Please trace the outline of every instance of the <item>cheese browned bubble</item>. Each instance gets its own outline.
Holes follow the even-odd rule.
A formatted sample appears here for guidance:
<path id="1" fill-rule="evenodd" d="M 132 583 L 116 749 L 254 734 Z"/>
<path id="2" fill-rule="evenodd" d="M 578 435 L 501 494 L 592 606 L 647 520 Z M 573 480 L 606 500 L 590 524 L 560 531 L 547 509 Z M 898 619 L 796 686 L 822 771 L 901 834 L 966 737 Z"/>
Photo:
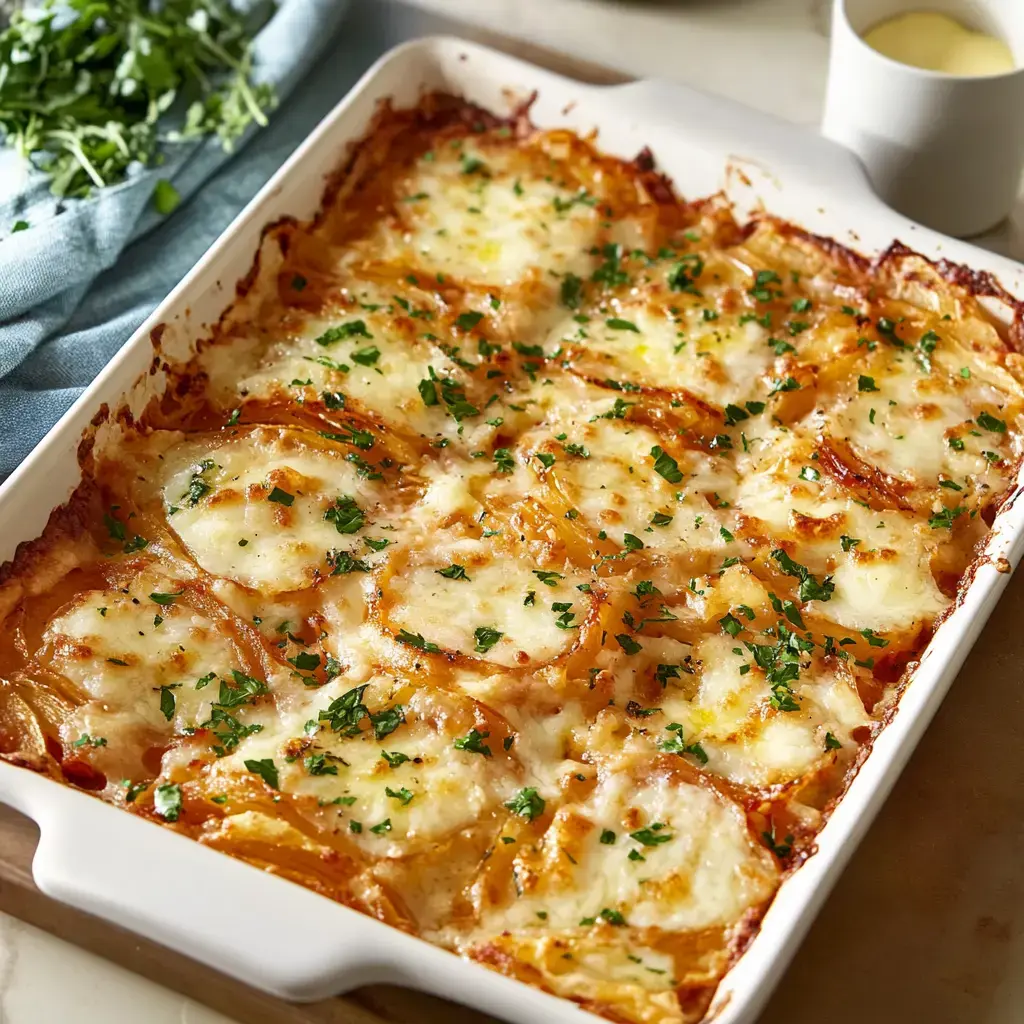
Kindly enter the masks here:
<path id="1" fill-rule="evenodd" d="M 190 364 L 172 368 L 169 392 L 112 445 L 83 448 L 85 483 L 33 552 L 21 556 L 0 585 L 0 751 L 203 842 L 620 1022 L 693 1024 L 705 1014 L 720 978 L 744 948 L 784 874 L 813 852 L 816 833 L 953 597 L 1015 475 L 1021 448 L 1021 360 L 975 297 L 920 258 L 897 251 L 873 266 L 767 217 L 741 228 L 721 198 L 685 205 L 644 160 L 624 164 L 568 132 L 540 132 L 436 96 L 414 111 L 385 111 L 319 219 L 269 230 L 254 279 Z"/>

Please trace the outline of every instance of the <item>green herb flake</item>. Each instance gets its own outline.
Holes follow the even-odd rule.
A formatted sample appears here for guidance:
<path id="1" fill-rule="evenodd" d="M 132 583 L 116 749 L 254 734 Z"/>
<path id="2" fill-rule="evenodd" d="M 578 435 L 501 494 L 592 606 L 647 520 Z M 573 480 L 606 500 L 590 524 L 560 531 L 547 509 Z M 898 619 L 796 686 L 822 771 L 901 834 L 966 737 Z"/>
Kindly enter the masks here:
<path id="1" fill-rule="evenodd" d="M 654 468 L 657 473 L 670 483 L 677 484 L 683 481 L 683 474 L 680 470 L 677 462 L 658 445 L 651 448 L 650 454 L 655 460 Z"/>
<path id="2" fill-rule="evenodd" d="M 471 579 L 466 573 L 464 566 L 453 563 L 442 569 L 435 570 L 435 573 L 449 580 L 454 580 L 471 581 Z"/>
<path id="3" fill-rule="evenodd" d="M 455 739 L 453 745 L 455 749 L 478 754 L 487 757 L 492 757 L 492 752 L 489 746 L 483 741 L 490 736 L 490 732 L 481 732 L 474 728 L 464 736 Z"/>
<path id="4" fill-rule="evenodd" d="M 171 182 L 165 179 L 159 179 L 156 184 L 152 196 L 152 204 L 157 213 L 163 216 L 170 215 L 182 202 L 180 194 Z"/>
<path id="5" fill-rule="evenodd" d="M 620 318 L 610 318 L 605 321 L 606 326 L 614 330 L 631 331 L 629 332 L 640 333 L 639 329 L 633 322 Z"/>
<path id="6" fill-rule="evenodd" d="M 267 500 L 274 503 L 280 504 L 286 507 L 290 507 L 295 500 L 295 496 L 276 486 L 269 493 Z"/>
<path id="7" fill-rule="evenodd" d="M 165 820 L 169 822 L 178 822 L 183 806 L 181 785 L 175 784 L 163 784 L 156 787 L 154 791 L 154 810 Z M 132 802 L 133 796 L 129 793 L 128 801 Z"/>
<path id="8" fill-rule="evenodd" d="M 522 789 L 510 800 L 503 805 L 513 813 L 530 821 L 543 814 L 545 807 L 545 800 L 540 796 L 535 788 L 528 787 Z"/>
<path id="9" fill-rule="evenodd" d="M 329 328 L 315 339 L 317 344 L 324 347 L 356 337 L 362 337 L 368 339 L 373 339 L 367 328 L 364 320 L 359 319 Z"/>
<path id="10" fill-rule="evenodd" d="M 414 634 L 402 628 L 394 638 L 399 642 L 418 649 L 428 653 L 440 653 L 440 647 L 436 644 L 432 642 L 426 641 L 422 635 L 418 633 Z"/>
<path id="11" fill-rule="evenodd" d="M 1007 430 L 1007 426 L 1005 422 L 995 417 L 986 411 L 983 411 L 977 418 L 976 423 L 983 429 L 995 433 L 1005 434 Z"/>
<path id="12" fill-rule="evenodd" d="M 491 649 L 505 634 L 492 627 L 484 626 L 475 629 L 474 636 L 476 643 L 474 649 L 476 653 L 484 654 L 488 653 Z"/>
<path id="13" fill-rule="evenodd" d="M 645 847 L 656 847 L 672 841 L 673 835 L 664 831 L 665 826 L 661 823 L 654 823 L 649 826 L 629 833 L 630 837 Z"/>

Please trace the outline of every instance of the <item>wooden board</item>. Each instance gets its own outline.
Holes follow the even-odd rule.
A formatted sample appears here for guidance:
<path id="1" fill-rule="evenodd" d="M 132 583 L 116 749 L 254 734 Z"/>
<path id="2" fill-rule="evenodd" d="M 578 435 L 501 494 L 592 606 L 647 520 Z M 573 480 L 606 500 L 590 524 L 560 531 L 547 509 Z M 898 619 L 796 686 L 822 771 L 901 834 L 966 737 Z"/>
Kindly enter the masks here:
<path id="1" fill-rule="evenodd" d="M 1024 688 L 1024 573 L 1010 587 L 887 804 L 811 930 L 762 1017 L 761 1024 L 909 1024 L 1008 1024 L 1024 1020 L 1024 884 Z M 432 997 L 384 986 L 367 987 L 346 996 L 304 1005 L 287 1004 L 232 980 L 206 966 L 44 897 L 33 885 L 30 868 L 37 832 L 32 822 L 0 806 L 0 909 L 248 1024 L 494 1024 L 492 1018 Z M 628 80 L 621 73 L 497 35 L 406 10 L 403 31 L 459 33 L 585 81 L 607 84 Z M 380 2 L 357 6 L 345 29 L 348 39 L 360 33 L 382 50 L 400 40 L 389 22 L 400 8 Z M 364 24 L 371 6 L 377 23 Z"/>

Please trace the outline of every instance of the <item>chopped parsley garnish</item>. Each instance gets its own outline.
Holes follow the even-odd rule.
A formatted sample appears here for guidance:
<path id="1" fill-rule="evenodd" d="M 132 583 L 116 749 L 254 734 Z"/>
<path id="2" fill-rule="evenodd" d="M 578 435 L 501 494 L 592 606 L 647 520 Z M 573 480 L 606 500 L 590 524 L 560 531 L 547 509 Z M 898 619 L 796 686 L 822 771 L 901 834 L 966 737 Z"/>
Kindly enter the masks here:
<path id="1" fill-rule="evenodd" d="M 474 649 L 476 653 L 486 654 L 505 634 L 492 627 L 483 626 L 475 629 L 474 636 L 476 643 Z"/>
<path id="2" fill-rule="evenodd" d="M 249 703 L 256 697 L 269 692 L 267 684 L 263 681 L 237 670 L 232 670 L 232 676 L 233 686 L 221 678 L 217 704 L 220 708 L 235 708 Z"/>
<path id="3" fill-rule="evenodd" d="M 636 333 L 640 333 L 639 328 L 631 321 L 616 317 L 605 320 L 606 326 L 614 330 L 622 330 Z"/>
<path id="4" fill-rule="evenodd" d="M 386 786 L 385 789 L 385 794 L 390 798 L 398 800 L 402 806 L 406 806 L 412 801 L 414 794 L 404 786 L 396 790 Z"/>
<path id="5" fill-rule="evenodd" d="M 427 407 L 439 404 L 438 394 L 445 405 L 450 415 L 459 423 L 466 418 L 478 415 L 480 411 L 467 400 L 463 384 L 450 377 L 438 377 L 432 366 L 428 366 L 429 377 L 420 381 L 417 387 L 422 400 Z"/>
<path id="6" fill-rule="evenodd" d="M 728 613 L 718 620 L 721 627 L 727 634 L 736 637 L 743 629 L 743 624 L 730 613 Z"/>
<path id="7" fill-rule="evenodd" d="M 753 287 L 749 288 L 747 292 L 759 302 L 769 302 L 779 294 L 766 287 L 774 283 L 781 284 L 781 280 L 776 272 L 769 270 L 761 270 L 756 273 Z"/>
<path id="8" fill-rule="evenodd" d="M 784 379 L 775 379 L 769 392 L 769 397 L 779 393 L 798 390 L 802 387 L 797 380 L 791 376 L 788 376 Z"/>
<path id="9" fill-rule="evenodd" d="M 365 515 L 351 496 L 343 495 L 335 499 L 334 503 L 324 512 L 324 520 L 333 523 L 338 533 L 345 535 L 356 533 L 367 524 Z"/>
<path id="10" fill-rule="evenodd" d="M 286 507 L 290 507 L 295 500 L 295 496 L 280 488 L 275 486 L 268 495 L 267 500 L 274 503 L 280 504 Z"/>
<path id="11" fill-rule="evenodd" d="M 503 805 L 513 813 L 530 821 L 543 814 L 545 807 L 545 800 L 540 796 L 535 788 L 527 787 L 519 791 L 514 798 Z"/>
<path id="12" fill-rule="evenodd" d="M 204 459 L 192 467 L 192 474 L 187 488 L 179 500 L 185 507 L 194 507 L 211 489 L 210 485 L 204 480 L 204 474 L 214 468 L 214 462 L 210 459 Z"/>
<path id="13" fill-rule="evenodd" d="M 323 752 L 309 755 L 304 759 L 303 763 L 308 773 L 313 776 L 338 775 L 338 769 L 336 765 L 328 762 L 327 757 Z"/>
<path id="14" fill-rule="evenodd" d="M 769 599 L 776 613 L 784 615 L 791 623 L 799 628 L 804 628 L 805 626 L 799 607 L 791 600 L 781 600 L 773 593 L 769 593 Z M 748 617 L 753 619 L 753 613 Z"/>
<path id="15" fill-rule="evenodd" d="M 761 835 L 765 845 L 773 853 L 779 858 L 783 859 L 789 856 L 792 850 L 792 844 L 795 837 L 791 834 L 787 834 L 782 843 L 777 843 L 775 839 L 774 824 L 771 831 L 763 831 Z"/>
<path id="16" fill-rule="evenodd" d="M 154 811 L 168 822 L 178 822 L 182 809 L 182 793 L 181 786 L 177 784 L 163 784 L 156 787 L 154 791 Z M 134 799 L 129 790 L 129 803 Z"/>
<path id="17" fill-rule="evenodd" d="M 362 337 L 368 339 L 372 338 L 363 320 L 360 319 L 329 328 L 315 339 L 316 343 L 324 347 L 356 337 Z"/>
<path id="18" fill-rule="evenodd" d="M 435 570 L 435 573 L 447 579 L 454 580 L 458 580 L 471 581 L 471 579 L 466 573 L 464 566 L 452 563 L 446 568 Z"/>
<path id="19" fill-rule="evenodd" d="M 1005 434 L 1007 430 L 1007 426 L 1005 422 L 995 417 L 986 411 L 983 411 L 977 418 L 976 422 L 983 429 L 996 433 Z"/>
<path id="20" fill-rule="evenodd" d="M 636 403 L 627 402 L 620 397 L 615 399 L 612 409 L 607 412 L 595 415 L 592 419 L 625 419 L 629 408 L 633 407 Z"/>
<path id="21" fill-rule="evenodd" d="M 646 847 L 655 847 L 670 842 L 674 835 L 662 831 L 667 827 L 662 823 L 656 822 L 647 827 L 630 832 L 630 837 Z"/>
<path id="22" fill-rule="evenodd" d="M 642 646 L 626 633 L 615 634 L 615 638 L 621 649 L 628 655 L 634 655 L 638 653 L 643 649 Z"/>
<path id="23" fill-rule="evenodd" d="M 690 253 L 684 255 L 670 267 L 666 277 L 666 282 L 671 290 L 701 295 L 696 286 L 696 282 L 703 272 L 704 268 L 704 261 L 698 254 Z"/>
<path id="24" fill-rule="evenodd" d="M 540 582 L 549 587 L 556 587 L 559 581 L 565 578 L 559 573 L 554 571 L 540 570 L 532 570 L 533 575 L 537 577 Z"/>
<path id="25" fill-rule="evenodd" d="M 326 439 L 350 444 L 362 450 L 370 450 L 374 445 L 375 441 L 371 432 L 349 424 L 342 427 L 342 432 L 332 432 L 320 431 L 320 436 Z"/>
<path id="26" fill-rule="evenodd" d="M 494 451 L 493 458 L 496 466 L 497 472 L 504 474 L 509 474 L 513 473 L 515 466 L 514 459 L 509 448 L 499 448 Z"/>
<path id="27" fill-rule="evenodd" d="M 266 784 L 275 789 L 279 789 L 279 783 L 278 770 L 272 758 L 265 758 L 261 759 L 245 759 L 244 764 L 245 768 L 249 771 L 260 776 Z"/>
<path id="28" fill-rule="evenodd" d="M 367 346 L 353 351 L 350 356 L 352 360 L 358 364 L 365 366 L 373 366 L 379 359 L 381 354 L 379 348 L 375 346 Z"/>
<path id="29" fill-rule="evenodd" d="M 458 315 L 455 321 L 456 325 L 462 330 L 467 332 L 473 330 L 483 318 L 485 314 L 474 311 L 469 311 Z"/>
<path id="30" fill-rule="evenodd" d="M 456 738 L 453 744 L 454 748 L 488 757 L 492 757 L 492 752 L 489 746 L 483 741 L 490 736 L 490 732 L 481 732 L 474 728 L 464 736 Z"/>
<path id="31" fill-rule="evenodd" d="M 655 460 L 654 468 L 657 473 L 670 483 L 677 484 L 683 481 L 683 473 L 679 470 L 678 463 L 658 445 L 651 448 L 650 454 Z"/>
<path id="32" fill-rule="evenodd" d="M 621 268 L 620 263 L 623 253 L 623 249 L 621 245 L 614 243 L 607 243 L 601 251 L 605 261 L 593 272 L 591 279 L 596 282 L 603 283 L 612 288 L 629 282 L 629 275 Z"/>
<path id="33" fill-rule="evenodd" d="M 95 748 L 108 746 L 106 738 L 100 737 L 91 737 L 88 733 L 84 733 L 71 745 L 76 749 L 85 746 L 89 746 Z"/>
<path id="34" fill-rule="evenodd" d="M 318 721 L 327 723 L 332 730 L 344 736 L 356 736 L 359 732 L 359 722 L 364 718 L 368 717 L 369 713 L 362 700 L 367 684 L 353 688 L 331 702 L 326 709 L 318 712 Z"/>
<path id="35" fill-rule="evenodd" d="M 332 568 L 331 576 L 337 576 L 355 572 L 370 572 L 370 566 L 363 560 L 355 557 L 353 553 L 349 551 L 332 550 L 326 554 L 326 561 Z"/>
<path id="36" fill-rule="evenodd" d="M 421 633 L 414 634 L 402 628 L 394 638 L 399 642 L 418 649 L 428 653 L 440 653 L 440 647 L 436 644 L 425 640 Z"/>
<path id="37" fill-rule="evenodd" d="M 831 577 L 826 577 L 821 583 L 814 577 L 806 567 L 796 562 L 783 549 L 774 549 L 770 555 L 776 562 L 783 573 L 800 580 L 799 596 L 802 601 L 818 600 L 827 601 L 831 599 L 834 589 Z"/>
<path id="38" fill-rule="evenodd" d="M 560 290 L 560 298 L 563 305 L 570 309 L 576 310 L 580 306 L 583 283 L 579 277 L 571 273 L 566 273 L 562 280 Z"/>
<path id="39" fill-rule="evenodd" d="M 958 506 L 953 508 L 945 507 L 931 516 L 928 521 L 930 527 L 934 529 L 951 529 L 954 521 L 965 512 L 964 506 Z"/>
<path id="40" fill-rule="evenodd" d="M 792 692 L 791 683 L 799 679 L 799 664 L 801 656 L 814 646 L 811 642 L 790 631 L 780 622 L 777 628 L 779 639 L 774 645 L 752 643 L 744 641 L 744 645 L 753 656 L 755 662 L 764 672 L 772 693 L 770 703 L 775 709 L 789 712 L 800 710 Z"/>
<path id="41" fill-rule="evenodd" d="M 173 684 L 168 686 L 162 686 L 158 688 L 160 693 L 160 711 L 168 722 L 174 717 L 176 703 L 173 690 L 182 684 Z"/>
<path id="42" fill-rule="evenodd" d="M 868 642 L 870 646 L 882 648 L 889 646 L 889 641 L 879 636 L 870 628 L 861 629 L 861 634 Z"/>
<path id="43" fill-rule="evenodd" d="M 863 393 L 866 392 L 877 392 L 880 390 L 876 385 L 873 377 L 862 375 L 858 375 L 858 391 Z"/>
<path id="44" fill-rule="evenodd" d="M 683 737 L 683 727 L 680 723 L 674 722 L 666 726 L 666 731 L 672 733 L 669 738 L 658 743 L 658 749 L 665 753 L 688 754 L 694 757 L 702 764 L 707 764 L 708 756 L 699 742 L 685 744 Z"/>
<path id="45" fill-rule="evenodd" d="M 368 716 L 373 728 L 375 739 L 380 740 L 394 732 L 405 720 L 401 705 L 396 705 L 378 712 L 371 712 Z"/>

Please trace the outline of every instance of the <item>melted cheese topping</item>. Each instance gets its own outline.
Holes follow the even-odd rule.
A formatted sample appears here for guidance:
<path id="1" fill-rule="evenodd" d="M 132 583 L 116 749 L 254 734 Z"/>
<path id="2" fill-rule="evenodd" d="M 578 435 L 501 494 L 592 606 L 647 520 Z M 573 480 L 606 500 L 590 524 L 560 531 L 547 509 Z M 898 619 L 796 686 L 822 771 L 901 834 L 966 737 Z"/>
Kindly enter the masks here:
<path id="1" fill-rule="evenodd" d="M 367 553 L 359 542 L 366 528 L 376 523 L 381 490 L 361 478 L 357 468 L 339 453 L 311 449 L 305 439 L 289 432 L 265 431 L 211 448 L 201 448 L 186 442 L 165 453 L 162 494 L 170 523 L 198 563 L 209 572 L 269 593 L 303 588 L 320 577 L 328 552 L 357 545 L 360 558 Z"/>
<path id="2" fill-rule="evenodd" d="M 247 291 L 188 365 L 172 368 L 169 393 L 103 451 L 83 445 L 83 487 L 0 583 L 0 752 L 247 861 L 621 1022 L 697 1022 L 786 871 L 812 852 L 823 806 L 837 798 L 951 600 L 1015 475 L 1021 448 L 1022 364 L 976 299 L 921 258 L 894 252 L 872 266 L 767 218 L 744 229 L 720 199 L 686 205 L 653 170 L 606 157 L 572 134 L 506 124 L 444 97 L 429 97 L 417 111 L 386 111 L 315 223 L 273 227 Z"/>

